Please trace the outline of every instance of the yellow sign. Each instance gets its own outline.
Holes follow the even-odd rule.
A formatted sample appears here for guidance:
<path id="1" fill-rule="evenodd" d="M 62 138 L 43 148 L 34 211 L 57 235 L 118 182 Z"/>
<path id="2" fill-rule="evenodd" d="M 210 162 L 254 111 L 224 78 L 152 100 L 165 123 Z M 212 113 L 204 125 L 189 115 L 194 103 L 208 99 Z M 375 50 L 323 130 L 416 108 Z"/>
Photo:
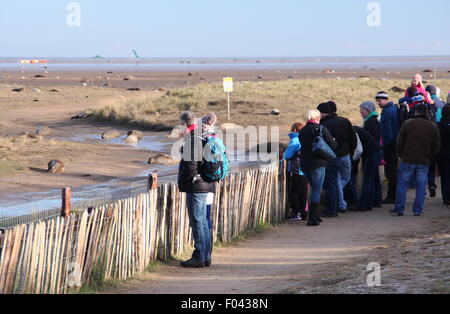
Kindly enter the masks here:
<path id="1" fill-rule="evenodd" d="M 224 92 L 231 93 L 229 92 L 233 92 L 233 78 L 229 77 L 227 77 L 223 79 L 223 82 Z"/>

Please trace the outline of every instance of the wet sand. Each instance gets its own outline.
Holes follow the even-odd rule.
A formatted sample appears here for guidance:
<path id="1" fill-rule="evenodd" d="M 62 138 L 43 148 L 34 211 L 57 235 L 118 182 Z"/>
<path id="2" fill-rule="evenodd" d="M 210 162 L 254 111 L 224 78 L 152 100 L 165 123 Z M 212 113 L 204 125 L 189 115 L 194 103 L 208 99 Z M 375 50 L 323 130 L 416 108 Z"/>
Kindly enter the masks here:
<path id="1" fill-rule="evenodd" d="M 224 76 L 233 76 L 236 81 L 264 81 L 309 78 L 329 78 L 335 81 L 337 77 L 403 78 L 407 79 L 422 69 L 396 69 L 391 71 L 367 68 L 338 70 L 334 73 L 323 73 L 324 68 L 320 67 L 306 71 L 282 70 L 259 71 L 249 70 L 230 71 L 216 70 L 199 72 L 177 71 L 129 71 L 109 73 L 102 71 L 66 71 L 54 72 L 50 70 L 48 74 L 36 71 L 22 73 L 18 71 L 0 72 L 0 137 L 17 136 L 26 132 L 33 133 L 39 126 L 49 126 L 53 131 L 50 139 L 72 139 L 83 134 L 100 137 L 101 133 L 115 129 L 126 132 L 132 128 L 103 123 L 90 123 L 85 120 L 70 120 L 72 116 L 91 108 L 99 108 L 107 104 L 110 99 L 125 98 L 134 93 L 125 89 L 137 87 L 145 91 L 154 91 L 162 87 L 169 88 L 194 85 L 204 82 L 221 82 Z M 67 186 L 77 187 L 104 183 L 116 178 L 138 176 L 155 169 L 146 164 L 149 154 L 148 147 L 137 148 L 102 142 L 92 142 L 77 143 L 65 141 L 59 146 L 46 147 L 45 153 L 37 147 L 32 153 L 22 152 L 23 165 L 27 168 L 18 174 L 7 176 L 0 176 L 0 198 L 12 198 L 19 194 L 57 189 Z M 68 160 L 67 172 L 59 175 L 50 175 L 44 172 L 48 161 L 60 158 Z M 146 136 L 160 136 L 163 142 L 167 133 L 156 134 L 147 131 Z M 450 79 L 450 73 L 441 70 L 437 76 Z M 24 87 L 24 91 L 20 93 L 11 92 L 12 87 Z M 34 78 L 36 74 L 44 74 L 44 78 Z M 282 127 L 281 132 L 287 132 L 288 125 Z M 134 76 L 129 80 L 124 80 L 124 76 Z M 38 88 L 41 92 L 32 92 L 33 88 Z M 85 78 L 86 87 L 80 82 Z M 0 160 L 4 160 L 0 151 Z"/>

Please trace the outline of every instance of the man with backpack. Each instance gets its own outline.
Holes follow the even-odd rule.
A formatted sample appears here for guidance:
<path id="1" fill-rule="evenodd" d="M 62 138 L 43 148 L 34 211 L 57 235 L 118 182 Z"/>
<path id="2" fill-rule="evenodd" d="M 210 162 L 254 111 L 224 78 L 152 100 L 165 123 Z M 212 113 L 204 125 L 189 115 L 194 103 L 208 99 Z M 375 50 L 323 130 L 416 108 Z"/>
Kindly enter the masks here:
<path id="1" fill-rule="evenodd" d="M 388 180 L 388 190 L 386 199 L 383 200 L 383 204 L 395 204 L 396 194 L 397 179 L 398 163 L 398 159 L 396 151 L 396 141 L 399 130 L 399 111 L 397 106 L 395 106 L 393 102 L 389 101 L 389 97 L 387 93 L 381 90 L 375 97 L 377 104 L 382 110 L 380 121 L 382 142 L 385 165 L 385 175 Z"/>
<path id="2" fill-rule="evenodd" d="M 225 153 L 225 149 L 222 142 L 216 138 L 214 133 L 202 123 L 202 127 L 197 126 L 200 124 L 194 124 L 184 136 L 184 144 L 182 148 L 182 158 L 179 165 L 178 182 L 179 191 L 186 193 L 186 200 L 189 218 L 193 236 L 195 249 L 190 260 L 182 262 L 181 266 L 187 268 L 198 268 L 209 267 L 212 261 L 211 256 L 212 241 L 208 224 L 207 215 L 207 198 L 209 193 L 214 193 L 216 182 L 224 178 L 228 172 L 229 166 Z M 210 115 L 211 120 L 218 120 L 214 115 Z M 182 117 L 190 116 L 183 112 Z"/>

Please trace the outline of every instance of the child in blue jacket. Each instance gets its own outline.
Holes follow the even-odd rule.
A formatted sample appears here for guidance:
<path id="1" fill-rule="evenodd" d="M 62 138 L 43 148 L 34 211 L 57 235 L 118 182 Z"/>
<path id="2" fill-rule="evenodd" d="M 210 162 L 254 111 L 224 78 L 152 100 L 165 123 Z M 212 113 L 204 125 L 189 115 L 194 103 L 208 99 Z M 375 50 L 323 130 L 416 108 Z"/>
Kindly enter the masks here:
<path id="1" fill-rule="evenodd" d="M 287 161 L 287 168 L 289 175 L 289 200 L 292 212 L 290 220 L 300 220 L 307 221 L 307 214 L 306 210 L 308 193 L 308 181 L 301 169 L 300 160 L 300 153 L 301 145 L 298 137 L 300 131 L 303 127 L 303 124 L 299 123 L 295 123 L 291 129 L 291 133 L 289 134 L 290 140 L 289 144 L 283 155 L 283 159 Z"/>

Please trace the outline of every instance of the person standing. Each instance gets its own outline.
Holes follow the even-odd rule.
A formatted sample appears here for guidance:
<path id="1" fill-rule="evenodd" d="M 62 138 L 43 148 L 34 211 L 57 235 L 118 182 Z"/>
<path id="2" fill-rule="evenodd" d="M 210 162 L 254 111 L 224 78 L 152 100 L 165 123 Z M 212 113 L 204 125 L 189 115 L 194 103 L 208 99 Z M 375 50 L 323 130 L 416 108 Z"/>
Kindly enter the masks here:
<path id="1" fill-rule="evenodd" d="M 215 193 L 215 183 L 209 183 L 203 180 L 199 170 L 203 157 L 203 148 L 206 138 L 209 134 L 203 135 L 203 131 L 193 121 L 191 113 L 184 113 L 180 116 L 180 120 L 191 130 L 184 135 L 184 143 L 182 149 L 182 158 L 179 165 L 178 178 L 178 185 L 180 192 L 186 193 L 186 200 L 190 225 L 194 241 L 194 251 L 190 260 L 181 262 L 181 266 L 187 268 L 196 268 L 209 267 L 211 264 L 211 240 L 210 231 L 207 218 L 207 201 L 208 193 Z"/>
<path id="2" fill-rule="evenodd" d="M 427 115 L 428 109 L 425 104 L 416 106 L 415 114 L 415 118 L 406 121 L 399 132 L 397 143 L 397 149 L 398 155 L 401 160 L 398 175 L 397 197 L 395 207 L 390 213 L 400 216 L 404 216 L 407 190 L 411 179 L 415 184 L 416 192 L 416 196 L 413 208 L 413 212 L 415 216 L 419 216 L 423 215 L 423 208 L 425 197 L 428 173 L 429 166 L 431 162 L 437 155 L 441 147 L 441 143 L 439 129 L 433 121 L 430 121 Z"/>
<path id="3" fill-rule="evenodd" d="M 300 130 L 304 127 L 302 123 L 294 123 L 289 134 L 290 141 L 283 155 L 283 159 L 287 161 L 287 168 L 289 175 L 289 201 L 292 211 L 290 220 L 300 220 L 307 221 L 307 214 L 306 210 L 308 193 L 308 181 L 301 169 L 301 155 L 300 157 L 301 145 L 299 139 Z"/>
<path id="4" fill-rule="evenodd" d="M 359 105 L 361 115 L 364 120 L 364 130 L 370 133 L 375 140 L 381 143 L 381 129 L 379 119 L 379 115 L 376 111 L 376 107 L 374 103 L 369 101 L 365 101 Z"/>
<path id="5" fill-rule="evenodd" d="M 357 145 L 357 138 L 351 123 L 346 119 L 339 117 L 333 110 L 329 103 L 321 103 L 317 109 L 321 114 L 321 124 L 328 129 L 332 137 L 334 137 L 337 143 L 335 151 L 337 158 L 329 162 L 326 169 L 326 173 L 324 187 L 326 191 L 327 208 L 323 216 L 329 218 L 338 216 L 338 212 L 347 212 L 347 204 L 344 200 L 344 189 L 351 179 L 351 157 Z"/>
<path id="6" fill-rule="evenodd" d="M 211 137 L 216 137 L 215 126 L 217 122 L 217 116 L 213 113 L 205 115 L 202 119 L 202 137 L 206 139 L 206 138 Z M 207 194 L 206 203 L 206 216 L 208 224 L 208 227 L 210 231 L 210 238 L 212 239 L 213 237 L 212 233 L 213 229 L 213 224 L 211 214 L 212 216 L 212 208 L 214 201 L 215 194 L 211 192 Z M 210 254 L 212 254 L 214 244 L 211 240 L 210 245 L 211 249 L 210 250 Z M 209 266 L 209 264 L 204 266 Z"/>
<path id="7" fill-rule="evenodd" d="M 378 105 L 382 110 L 380 121 L 380 126 L 383 150 L 383 154 L 385 165 L 385 174 L 388 180 L 388 190 L 386 199 L 381 203 L 386 204 L 395 204 L 397 183 L 398 161 L 396 150 L 396 140 L 399 132 L 398 117 L 398 110 L 394 103 L 389 101 L 389 97 L 387 93 L 382 91 L 377 94 L 375 98 Z"/>
<path id="8" fill-rule="evenodd" d="M 375 141 L 381 145 L 382 141 L 381 136 L 381 128 L 378 114 L 376 111 L 376 107 L 374 103 L 368 101 L 360 104 L 360 113 L 364 120 L 364 125 L 363 129 L 373 136 Z M 375 202 L 374 207 L 377 208 L 382 207 L 382 189 L 381 180 L 379 172 L 379 167 L 382 163 L 383 159 L 383 152 L 381 149 L 381 158 L 376 170 L 374 179 L 375 193 Z"/>
<path id="9" fill-rule="evenodd" d="M 299 132 L 299 140 L 301 145 L 300 156 L 301 169 L 308 180 L 310 187 L 310 194 L 308 226 L 318 226 L 321 221 L 319 214 L 320 200 L 325 176 L 327 161 L 315 155 L 313 151 L 313 143 L 321 131 L 325 142 L 334 150 L 337 146 L 337 142 L 332 137 L 326 127 L 320 125 L 320 112 L 317 110 L 310 110 L 308 113 L 308 121 L 305 127 Z"/>
<path id="10" fill-rule="evenodd" d="M 441 176 L 441 186 L 443 201 L 446 206 L 450 206 L 450 105 L 445 105 L 442 110 L 442 118 L 438 125 L 440 133 L 441 141 L 441 149 L 438 155 L 437 159 L 437 163 Z"/>
<path id="11" fill-rule="evenodd" d="M 413 78 L 411 82 L 411 87 L 416 89 L 417 93 L 423 95 L 424 99 L 424 100 L 427 104 L 431 104 L 432 102 L 431 98 L 426 89 L 423 82 L 423 78 L 422 75 L 418 74 L 416 74 Z M 406 90 L 405 93 L 405 97 L 408 97 L 409 95 L 408 90 Z"/>
<path id="12" fill-rule="evenodd" d="M 379 167 L 382 156 L 382 148 L 379 142 L 375 140 L 369 132 L 362 128 L 354 126 L 354 128 L 360 139 L 363 147 L 362 159 L 363 179 L 362 178 L 361 192 L 357 204 L 356 211 L 369 211 L 374 209 L 372 208 L 379 206 L 381 199 L 381 184 L 379 174 Z"/>
<path id="13" fill-rule="evenodd" d="M 355 165 L 352 161 L 352 157 L 356 148 L 358 143 L 357 140 L 356 133 L 351 134 L 349 144 L 349 150 L 350 168 L 347 163 L 346 166 L 341 168 L 339 175 L 340 175 L 342 189 L 338 189 L 338 197 L 339 203 L 338 208 L 341 213 L 346 212 L 349 207 L 345 195 L 346 186 L 352 181 L 352 177 L 353 171 Z M 333 101 L 328 101 L 327 103 L 330 108 L 331 114 L 335 114 L 340 121 L 342 129 L 350 129 L 353 127 L 351 122 L 347 118 L 339 116 L 337 113 L 337 104 Z"/>
<path id="14" fill-rule="evenodd" d="M 443 107 L 445 106 L 445 103 L 439 99 L 439 94 L 440 92 L 438 88 L 432 85 L 428 85 L 425 90 L 430 94 L 433 104 L 431 105 L 435 114 L 434 115 L 436 124 L 441 120 Z M 430 197 L 434 198 L 436 195 L 437 186 L 436 182 L 437 162 L 436 160 L 433 160 L 430 165 L 428 179 L 428 188 L 430 193 Z"/>

